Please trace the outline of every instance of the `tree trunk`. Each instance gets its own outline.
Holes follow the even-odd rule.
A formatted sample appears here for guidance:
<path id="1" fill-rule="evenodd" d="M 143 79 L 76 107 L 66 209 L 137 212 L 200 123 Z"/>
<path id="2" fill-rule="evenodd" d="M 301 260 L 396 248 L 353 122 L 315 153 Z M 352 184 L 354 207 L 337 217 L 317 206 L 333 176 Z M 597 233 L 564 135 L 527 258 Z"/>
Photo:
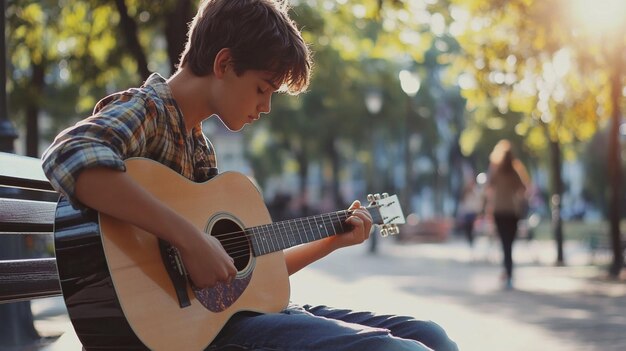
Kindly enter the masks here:
<path id="1" fill-rule="evenodd" d="M 413 193 L 413 160 L 411 152 L 410 143 L 411 134 L 410 121 L 413 108 L 412 103 L 412 98 L 408 97 L 406 103 L 406 113 L 404 121 L 404 141 L 403 145 L 404 149 L 403 151 L 404 161 L 404 183 L 405 181 L 403 192 L 401 199 L 402 203 L 402 207 L 406 216 L 414 212 L 411 205 L 411 201 Z"/>
<path id="2" fill-rule="evenodd" d="M 295 154 L 298 161 L 299 167 L 298 173 L 299 179 L 299 192 L 296 196 L 300 197 L 304 200 L 300 202 L 300 217 L 308 216 L 310 211 L 309 206 L 308 200 L 306 196 L 308 193 L 307 189 L 308 177 L 308 169 L 309 165 L 308 156 L 305 148 L 304 148 Z"/>
<path id="3" fill-rule="evenodd" d="M 45 65 L 43 62 L 38 64 L 33 64 L 32 69 L 31 85 L 29 91 L 31 102 L 26 108 L 26 156 L 39 157 L 39 126 L 38 119 L 40 108 L 40 104 L 44 89 Z"/>
<path id="4" fill-rule="evenodd" d="M 621 190 L 621 164 L 619 130 L 621 122 L 620 100 L 621 94 L 622 68 L 621 45 L 616 45 L 615 51 L 612 60 L 612 66 L 615 70 L 611 76 L 611 103 L 612 107 L 611 126 L 609 139 L 608 162 L 609 179 L 611 188 L 610 193 L 609 223 L 610 227 L 610 235 L 613 252 L 613 261 L 609 269 L 610 276 L 617 277 L 620 275 L 624 262 L 621 239 L 620 226 L 620 204 L 622 195 Z"/>
<path id="5" fill-rule="evenodd" d="M 562 195 L 563 191 L 561 150 L 559 142 L 550 140 L 550 146 L 552 165 L 552 184 L 553 192 L 551 202 L 552 229 L 556 245 L 557 253 L 556 265 L 565 265 L 563 245 L 564 238 L 563 234 L 561 210 L 562 208 Z"/>
<path id="6" fill-rule="evenodd" d="M 339 177 L 340 171 L 340 158 L 335 146 L 335 137 L 331 135 L 327 144 L 327 149 L 328 155 L 330 159 L 331 165 L 331 189 L 333 202 L 333 206 L 336 208 L 345 207 L 345 202 L 340 191 L 340 181 Z"/>
<path id="7" fill-rule="evenodd" d="M 150 74 L 146 56 L 139 42 L 137 25 L 134 19 L 129 15 L 125 0 L 114 0 L 120 16 L 120 24 L 123 36 L 127 47 L 132 56 L 134 57 L 137 64 L 137 68 L 141 77 L 142 81 L 146 81 Z"/>

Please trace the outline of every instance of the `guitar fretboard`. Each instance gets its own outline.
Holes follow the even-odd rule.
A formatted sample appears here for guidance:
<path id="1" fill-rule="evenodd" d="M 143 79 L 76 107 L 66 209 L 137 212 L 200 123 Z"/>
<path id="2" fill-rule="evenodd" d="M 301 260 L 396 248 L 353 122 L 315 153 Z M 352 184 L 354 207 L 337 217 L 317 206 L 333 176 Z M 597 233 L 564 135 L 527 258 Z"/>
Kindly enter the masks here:
<path id="1" fill-rule="evenodd" d="M 301 244 L 310 242 L 346 232 L 350 229 L 345 221 L 350 215 L 349 211 L 345 210 L 336 212 L 302 218 L 278 222 L 246 229 L 246 234 L 251 240 L 254 256 L 259 256 L 278 251 Z"/>

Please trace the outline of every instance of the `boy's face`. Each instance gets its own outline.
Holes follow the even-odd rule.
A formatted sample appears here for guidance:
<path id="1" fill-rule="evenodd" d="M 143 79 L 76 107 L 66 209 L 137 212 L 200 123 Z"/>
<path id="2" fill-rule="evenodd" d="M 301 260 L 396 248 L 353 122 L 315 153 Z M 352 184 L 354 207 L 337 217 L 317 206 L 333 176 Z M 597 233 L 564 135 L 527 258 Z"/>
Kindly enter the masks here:
<path id="1" fill-rule="evenodd" d="M 243 128 L 246 124 L 251 123 L 260 118 L 261 113 L 269 113 L 271 109 L 271 99 L 272 95 L 278 88 L 271 80 L 272 74 L 264 71 L 249 70 L 238 76 L 230 65 L 224 72 L 219 87 L 216 91 L 214 107 L 215 112 L 226 126 L 229 130 L 237 131 Z"/>

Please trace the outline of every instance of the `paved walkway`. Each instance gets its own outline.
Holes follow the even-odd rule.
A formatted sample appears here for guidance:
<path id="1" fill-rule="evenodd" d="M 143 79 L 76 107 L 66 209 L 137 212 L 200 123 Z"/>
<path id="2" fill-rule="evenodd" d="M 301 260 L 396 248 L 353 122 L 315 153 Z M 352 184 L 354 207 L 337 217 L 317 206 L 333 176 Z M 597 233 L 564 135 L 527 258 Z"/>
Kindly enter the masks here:
<path id="1" fill-rule="evenodd" d="M 501 272 L 499 246 L 481 237 L 472 253 L 464 242 L 456 240 L 441 244 L 397 243 L 392 237 L 379 241 L 377 255 L 368 254 L 366 246 L 343 249 L 292 277 L 292 297 L 295 302 L 321 304 L 390 313 L 406 314 L 436 321 L 443 326 L 464 351 L 479 350 L 620 351 L 626 350 L 626 284 L 603 279 L 600 271 L 587 265 L 590 256 L 585 249 L 573 244 L 566 245 L 567 267 L 554 267 L 554 249 L 551 243 L 516 243 L 514 255 L 516 269 L 515 289 L 511 291 L 502 290 L 499 278 Z M 39 300 L 33 303 L 37 329 L 45 335 L 53 335 L 64 331 L 69 325 L 61 298 Z"/>
<path id="2" fill-rule="evenodd" d="M 602 271 L 586 265 L 590 257 L 583 247 L 567 244 L 565 252 L 569 267 L 554 267 L 555 250 L 551 243 L 517 243 L 514 254 L 517 265 L 514 291 L 503 290 L 499 277 L 501 272 L 499 246 L 482 237 L 472 253 L 463 241 L 453 241 L 443 244 L 400 244 L 388 239 L 382 241 L 376 256 L 368 255 L 363 247 L 350 248 L 317 263 L 307 271 L 293 276 L 292 295 L 295 302 L 318 303 L 390 313 L 406 314 L 433 320 L 442 325 L 463 350 L 548 350 L 553 351 L 626 350 L 626 284 L 613 282 L 601 278 Z"/>

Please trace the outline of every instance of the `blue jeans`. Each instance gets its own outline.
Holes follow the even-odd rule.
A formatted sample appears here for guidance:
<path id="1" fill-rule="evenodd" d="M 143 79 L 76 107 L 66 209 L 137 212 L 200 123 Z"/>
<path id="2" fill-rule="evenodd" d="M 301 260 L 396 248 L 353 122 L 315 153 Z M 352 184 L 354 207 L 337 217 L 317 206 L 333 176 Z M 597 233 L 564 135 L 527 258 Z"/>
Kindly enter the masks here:
<path id="1" fill-rule="evenodd" d="M 455 343 L 451 341 L 441 327 L 431 321 L 420 321 L 410 317 L 386 315 L 378 315 L 368 312 L 355 312 L 343 309 L 335 309 L 324 306 L 303 306 L 291 305 L 280 313 L 268 314 L 260 314 L 252 312 L 241 312 L 234 315 L 207 349 L 211 351 L 239 351 L 243 350 L 268 351 L 272 350 L 291 351 L 321 351 L 325 350 L 340 351 L 402 351 L 406 350 L 417 351 L 431 350 L 454 351 L 458 349 Z"/>

